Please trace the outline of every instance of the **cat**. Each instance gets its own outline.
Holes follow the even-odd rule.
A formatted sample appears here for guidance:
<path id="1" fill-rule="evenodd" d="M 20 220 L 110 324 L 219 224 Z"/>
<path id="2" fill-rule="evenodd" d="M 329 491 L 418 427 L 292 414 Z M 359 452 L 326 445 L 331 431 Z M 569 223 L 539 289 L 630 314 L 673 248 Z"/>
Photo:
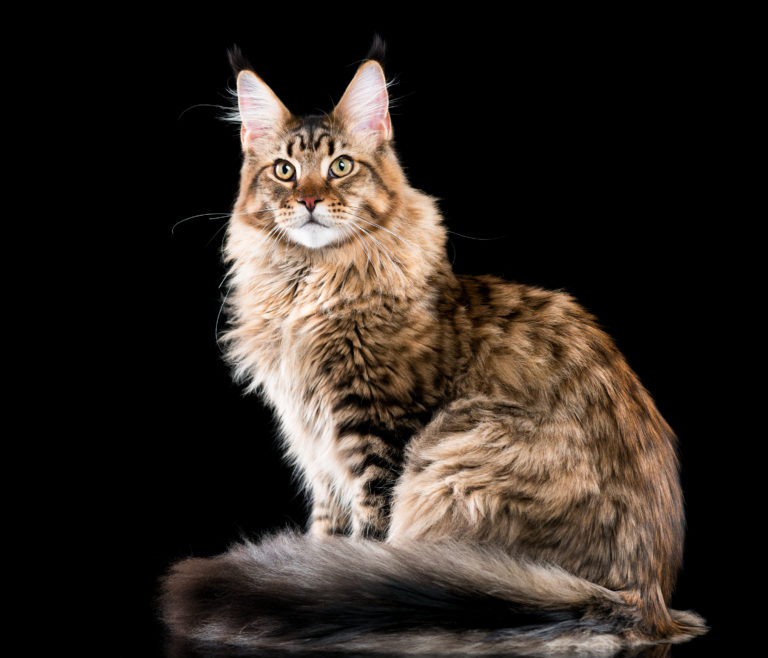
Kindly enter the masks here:
<path id="1" fill-rule="evenodd" d="M 331 113 L 295 117 L 237 52 L 234 57 L 243 161 L 239 191 L 223 251 L 229 268 L 227 352 L 237 379 L 264 396 L 280 420 L 286 454 L 299 472 L 312 506 L 307 533 L 280 532 L 257 543 L 246 542 L 215 558 L 182 560 L 164 580 L 160 604 L 171 635 L 205 645 L 251 650 L 276 649 L 440 653 L 524 651 L 535 656 L 577 651 L 600 656 L 631 647 L 682 641 L 707 631 L 699 615 L 668 608 L 682 554 L 684 519 L 675 436 L 618 350 L 593 317 L 568 295 L 486 276 L 455 276 L 446 256 L 446 230 L 434 199 L 409 185 L 395 153 L 387 84 L 378 40 Z"/>

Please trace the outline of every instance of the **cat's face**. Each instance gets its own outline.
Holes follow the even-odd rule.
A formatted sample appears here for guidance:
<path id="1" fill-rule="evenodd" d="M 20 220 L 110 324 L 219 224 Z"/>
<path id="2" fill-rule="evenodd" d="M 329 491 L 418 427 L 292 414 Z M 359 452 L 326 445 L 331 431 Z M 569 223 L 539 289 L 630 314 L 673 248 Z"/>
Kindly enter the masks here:
<path id="1" fill-rule="evenodd" d="M 362 65 L 336 108 L 329 115 L 300 118 L 292 115 L 266 85 L 251 71 L 242 71 L 238 78 L 238 99 L 242 124 L 241 135 L 245 158 L 238 211 L 252 227 L 265 232 L 269 239 L 311 249 L 340 246 L 353 240 L 359 241 L 381 229 L 392 211 L 401 172 L 389 145 L 391 131 L 386 84 L 382 70 L 376 62 L 370 61 Z"/>

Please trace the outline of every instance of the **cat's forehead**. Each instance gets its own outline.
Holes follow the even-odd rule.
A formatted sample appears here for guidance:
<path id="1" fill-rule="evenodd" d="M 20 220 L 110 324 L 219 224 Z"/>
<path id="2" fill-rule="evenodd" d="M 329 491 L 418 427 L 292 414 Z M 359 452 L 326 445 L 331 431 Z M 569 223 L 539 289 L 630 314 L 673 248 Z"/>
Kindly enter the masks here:
<path id="1" fill-rule="evenodd" d="M 281 146 L 288 157 L 297 158 L 309 158 L 331 156 L 347 146 L 342 132 L 329 116 L 317 115 L 297 118 L 291 126 L 284 132 Z"/>

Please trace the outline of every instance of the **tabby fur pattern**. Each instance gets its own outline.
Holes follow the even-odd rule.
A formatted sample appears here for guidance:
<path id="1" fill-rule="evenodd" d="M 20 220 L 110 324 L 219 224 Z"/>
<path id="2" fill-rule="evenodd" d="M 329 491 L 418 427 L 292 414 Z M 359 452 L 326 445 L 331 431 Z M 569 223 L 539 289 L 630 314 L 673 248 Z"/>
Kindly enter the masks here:
<path id="1" fill-rule="evenodd" d="M 333 113 L 301 118 L 291 114 L 263 81 L 246 67 L 237 76 L 243 159 L 239 194 L 228 229 L 225 252 L 230 269 L 228 355 L 239 379 L 264 396 L 279 418 L 286 453 L 299 471 L 313 507 L 307 535 L 283 534 L 235 547 L 218 558 L 184 560 L 165 578 L 162 605 L 171 633 L 201 644 L 251 649 L 394 651 L 441 653 L 523 651 L 531 655 L 608 655 L 622 648 L 682 641 L 706 630 L 698 615 L 667 608 L 682 555 L 684 518 L 674 434 L 614 344 L 589 314 L 569 295 L 486 276 L 455 276 L 446 256 L 446 230 L 434 199 L 409 186 L 394 150 L 386 81 L 377 56 L 364 61 Z"/>

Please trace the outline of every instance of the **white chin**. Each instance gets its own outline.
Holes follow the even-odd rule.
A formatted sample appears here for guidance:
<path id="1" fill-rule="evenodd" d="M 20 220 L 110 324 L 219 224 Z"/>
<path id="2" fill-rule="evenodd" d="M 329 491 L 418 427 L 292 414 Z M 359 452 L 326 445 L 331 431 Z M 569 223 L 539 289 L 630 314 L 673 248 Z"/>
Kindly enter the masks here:
<path id="1" fill-rule="evenodd" d="M 287 235 L 295 242 L 309 248 L 320 248 L 328 245 L 338 240 L 341 232 L 336 227 L 325 227 L 313 224 L 298 228 L 291 228 L 286 230 Z"/>

